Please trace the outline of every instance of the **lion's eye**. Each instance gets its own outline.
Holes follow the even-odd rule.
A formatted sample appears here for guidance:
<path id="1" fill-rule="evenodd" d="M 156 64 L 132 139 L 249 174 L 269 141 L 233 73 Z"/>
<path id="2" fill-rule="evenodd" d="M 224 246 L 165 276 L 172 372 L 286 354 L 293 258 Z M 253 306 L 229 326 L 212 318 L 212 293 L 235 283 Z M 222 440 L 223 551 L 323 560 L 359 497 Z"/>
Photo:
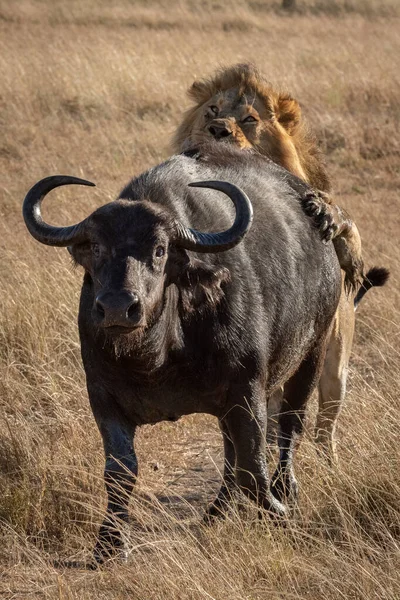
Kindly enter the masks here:
<path id="1" fill-rule="evenodd" d="M 247 116 L 244 120 L 243 118 L 242 123 L 258 122 L 257 121 L 257 119 L 251 115 Z"/>
<path id="2" fill-rule="evenodd" d="M 164 247 L 160 245 L 161 246 L 157 246 L 155 250 L 155 255 L 158 259 L 159 258 L 163 257 L 165 253 L 165 249 Z"/>
<path id="3" fill-rule="evenodd" d="M 97 258 L 100 256 L 100 247 L 98 243 L 94 243 L 91 245 L 93 256 Z"/>
<path id="4" fill-rule="evenodd" d="M 219 108 L 217 106 L 213 105 L 209 106 L 209 111 L 210 111 L 215 115 L 217 115 L 219 112 Z"/>

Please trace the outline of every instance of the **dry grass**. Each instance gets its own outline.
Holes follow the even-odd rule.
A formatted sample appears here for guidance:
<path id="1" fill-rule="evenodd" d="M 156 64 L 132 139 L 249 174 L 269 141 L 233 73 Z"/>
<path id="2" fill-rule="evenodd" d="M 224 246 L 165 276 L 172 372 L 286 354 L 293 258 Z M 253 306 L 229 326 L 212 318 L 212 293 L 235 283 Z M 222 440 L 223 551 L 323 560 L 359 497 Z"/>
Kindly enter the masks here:
<path id="1" fill-rule="evenodd" d="M 277 2 L 234 1 L 229 9 L 219 0 L 169 2 L 116 0 L 57 1 L 21 0 L 0 3 L 0 54 L 1 284 L 0 307 L 0 598 L 87 599 L 95 598 L 277 600 L 398 599 L 400 595 L 400 452 L 398 443 L 399 395 L 398 190 L 399 182 L 399 6 L 396 0 L 299 1 L 299 13 L 283 15 Z M 115 565 L 97 572 L 63 566 L 55 561 L 83 561 L 89 554 L 104 507 L 101 441 L 88 406 L 75 323 L 81 275 L 70 268 L 66 251 L 41 247 L 28 236 L 20 216 L 21 202 L 30 185 L 48 174 L 65 173 L 94 180 L 99 186 L 94 190 L 57 190 L 46 205 L 46 216 L 57 224 L 71 223 L 114 196 L 130 177 L 168 155 L 168 141 L 186 103 L 184 92 L 193 79 L 213 71 L 217 65 L 252 59 L 274 82 L 288 87 L 302 102 L 327 151 L 330 169 L 341 201 L 355 217 L 363 236 L 367 262 L 390 266 L 393 280 L 384 290 L 371 291 L 359 312 L 348 397 L 338 427 L 340 463 L 332 471 L 317 458 L 311 436 L 307 433 L 297 459 L 301 499 L 285 532 L 254 519 L 252 512 L 243 520 L 234 511 L 226 523 L 207 529 L 200 524 L 200 513 L 219 485 L 222 448 L 215 421 L 203 416 L 186 418 L 178 423 L 142 428 L 137 444 L 142 476 L 131 507 L 137 525 L 127 532 L 132 552 L 128 565 Z"/>

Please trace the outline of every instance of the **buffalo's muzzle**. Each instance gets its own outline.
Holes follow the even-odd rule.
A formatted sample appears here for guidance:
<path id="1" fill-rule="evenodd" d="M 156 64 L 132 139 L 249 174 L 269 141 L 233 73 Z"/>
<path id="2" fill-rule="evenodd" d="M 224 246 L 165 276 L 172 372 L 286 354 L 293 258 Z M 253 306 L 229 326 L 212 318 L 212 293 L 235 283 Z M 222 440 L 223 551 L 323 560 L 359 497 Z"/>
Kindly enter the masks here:
<path id="1" fill-rule="evenodd" d="M 98 325 L 104 328 L 125 328 L 130 329 L 140 326 L 143 319 L 143 314 L 142 305 L 139 296 L 134 292 L 125 291 L 115 292 L 105 291 L 107 292 L 101 292 L 97 295 L 93 311 L 93 315 Z"/>

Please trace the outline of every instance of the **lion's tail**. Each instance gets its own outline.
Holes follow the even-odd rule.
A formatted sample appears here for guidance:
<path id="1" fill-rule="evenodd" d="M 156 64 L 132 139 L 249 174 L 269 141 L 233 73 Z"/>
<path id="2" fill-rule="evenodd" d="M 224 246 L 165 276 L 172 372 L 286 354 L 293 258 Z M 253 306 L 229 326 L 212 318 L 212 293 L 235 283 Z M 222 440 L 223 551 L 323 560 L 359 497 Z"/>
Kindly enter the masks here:
<path id="1" fill-rule="evenodd" d="M 374 267 L 369 270 L 364 278 L 356 295 L 354 301 L 354 310 L 356 310 L 360 302 L 366 293 L 373 287 L 379 287 L 385 285 L 389 278 L 390 274 L 389 270 L 383 267 Z"/>

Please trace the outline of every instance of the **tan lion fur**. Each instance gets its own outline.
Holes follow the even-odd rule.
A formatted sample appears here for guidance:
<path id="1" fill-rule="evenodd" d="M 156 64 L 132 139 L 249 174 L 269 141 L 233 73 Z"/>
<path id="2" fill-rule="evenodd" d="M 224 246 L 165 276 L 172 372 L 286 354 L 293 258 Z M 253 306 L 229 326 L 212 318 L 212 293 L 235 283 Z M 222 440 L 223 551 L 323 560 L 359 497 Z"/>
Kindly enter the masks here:
<path id="1" fill-rule="evenodd" d="M 289 93 L 277 90 L 264 78 L 254 66 L 247 64 L 239 64 L 218 71 L 213 77 L 194 82 L 187 93 L 196 104 L 187 111 L 173 138 L 173 151 L 178 152 L 197 147 L 213 137 L 209 129 L 213 124 L 226 128 L 229 134 L 221 143 L 233 143 L 242 148 L 254 148 L 319 190 L 330 191 L 330 183 L 325 167 L 324 159 L 315 138 L 302 115 L 300 105 Z M 323 371 L 319 384 L 319 407 L 316 426 L 316 438 L 330 459 L 335 458 L 335 444 L 334 433 L 338 415 L 345 395 L 349 357 L 352 344 L 355 323 L 354 310 L 354 293 L 349 293 L 345 288 L 343 275 L 342 293 L 334 322 Z M 361 240 L 356 226 L 326 194 L 323 199 L 331 208 L 331 214 L 337 226 L 337 237 L 333 240 L 339 261 L 349 280 L 355 282 L 362 273 Z M 276 411 L 282 400 L 282 391 L 277 391 L 269 402 L 269 413 Z M 244 120 L 247 114 L 255 119 L 248 128 Z"/>
<path id="2" fill-rule="evenodd" d="M 330 191 L 330 183 L 326 170 L 323 156 L 315 138 L 303 116 L 300 105 L 289 93 L 275 89 L 272 85 L 252 64 L 238 64 L 227 68 L 221 69 L 212 77 L 194 82 L 188 92 L 189 97 L 196 103 L 186 113 L 174 136 L 172 149 L 177 153 L 212 137 L 206 130 L 206 124 L 203 118 L 206 107 L 213 99 L 220 100 L 229 91 L 234 90 L 237 97 L 252 100 L 251 105 L 255 105 L 252 98 L 256 97 L 263 111 L 256 136 L 247 140 L 247 147 L 251 146 L 308 182 L 313 187 L 322 191 Z M 236 135 L 231 141 L 237 143 Z M 236 127 L 240 130 L 240 126 L 236 122 Z M 237 144 L 245 148 L 243 143 Z"/>

